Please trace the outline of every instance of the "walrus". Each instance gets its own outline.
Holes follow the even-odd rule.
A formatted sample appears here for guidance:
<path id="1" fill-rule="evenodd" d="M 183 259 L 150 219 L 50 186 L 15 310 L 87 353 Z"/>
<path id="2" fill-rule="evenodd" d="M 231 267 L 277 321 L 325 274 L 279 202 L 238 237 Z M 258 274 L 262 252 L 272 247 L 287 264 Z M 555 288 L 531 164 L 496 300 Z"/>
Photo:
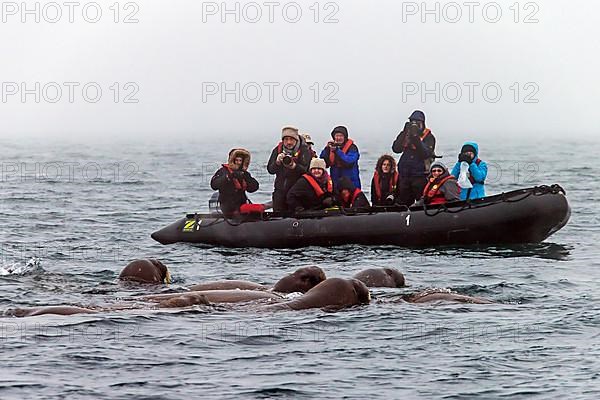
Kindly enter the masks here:
<path id="1" fill-rule="evenodd" d="M 205 295 L 199 293 L 195 293 L 190 293 L 180 294 L 179 296 L 173 297 L 163 300 L 159 302 L 159 308 L 182 308 L 189 307 L 195 305 L 210 305 L 209 301 Z"/>
<path id="2" fill-rule="evenodd" d="M 318 285 L 326 280 L 325 272 L 318 266 L 301 267 L 293 273 L 286 276 L 278 281 L 273 287 L 273 291 L 283 293 L 294 293 L 298 292 L 302 293 L 306 293 Z"/>
<path id="3" fill-rule="evenodd" d="M 192 291 L 220 290 L 233 290 L 237 289 L 242 290 L 251 290 L 266 291 L 270 287 L 252 282 L 239 280 L 226 280 L 224 281 L 215 281 L 202 283 L 194 285 L 188 288 Z"/>
<path id="4" fill-rule="evenodd" d="M 155 259 L 143 259 L 130 262 L 121 272 L 119 276 L 119 280 L 155 284 L 170 283 L 171 279 L 169 270 L 163 263 Z"/>
<path id="5" fill-rule="evenodd" d="M 45 307 L 21 308 L 8 309 L 4 314 L 8 316 L 20 317 L 24 317 L 44 315 L 50 314 L 55 315 L 66 315 L 64 316 L 79 314 L 89 314 L 96 313 L 97 311 L 90 309 L 80 307 L 70 306 L 49 306 Z"/>
<path id="6" fill-rule="evenodd" d="M 411 303 L 419 303 L 442 302 L 442 301 L 449 302 L 467 303 L 474 304 L 493 304 L 493 302 L 487 299 L 463 295 L 453 293 L 443 292 L 435 292 L 426 291 L 419 293 L 415 294 L 404 297 L 404 300 Z"/>
<path id="7" fill-rule="evenodd" d="M 5 312 L 4 316 L 21 317 L 27 317 L 45 315 L 58 315 L 67 316 L 79 314 L 94 314 L 100 312 L 105 312 L 129 310 L 144 309 L 144 306 L 133 306 L 123 304 L 114 306 L 94 309 L 72 306 L 53 306 L 26 308 L 19 308 L 9 309 Z M 196 293 L 185 293 L 175 295 L 167 299 L 162 300 L 158 302 L 158 308 L 183 308 L 195 305 L 211 305 L 204 295 Z"/>
<path id="8" fill-rule="evenodd" d="M 305 293 L 315 286 L 326 279 L 326 275 L 322 269 L 316 266 L 310 266 L 301 268 L 279 280 L 272 288 L 273 292 L 286 293 Z M 225 280 L 223 281 L 206 282 L 194 285 L 188 288 L 192 291 L 221 290 L 255 290 L 264 291 L 272 289 L 268 286 L 247 281 L 233 280 Z"/>
<path id="9" fill-rule="evenodd" d="M 184 293 L 187 295 L 201 295 L 210 303 L 237 303 L 264 300 L 282 301 L 282 297 L 272 293 L 248 290 L 235 290 L 217 290 L 199 291 Z M 141 299 L 145 301 L 158 302 L 158 303 L 180 297 L 184 294 L 180 293 L 174 294 L 167 294 L 144 296 Z"/>
<path id="10" fill-rule="evenodd" d="M 300 310 L 316 308 L 321 308 L 329 310 L 335 310 L 362 304 L 368 304 L 371 300 L 369 289 L 361 281 L 354 279 L 329 278 L 315 286 L 302 296 L 287 302 L 274 305 L 270 305 L 263 308 L 265 310 Z"/>
<path id="11" fill-rule="evenodd" d="M 392 268 L 379 268 L 375 269 L 370 269 L 364 270 L 354 275 L 353 278 L 361 281 L 368 287 L 381 287 L 398 288 L 405 287 L 405 278 L 403 274 L 396 269 Z"/>

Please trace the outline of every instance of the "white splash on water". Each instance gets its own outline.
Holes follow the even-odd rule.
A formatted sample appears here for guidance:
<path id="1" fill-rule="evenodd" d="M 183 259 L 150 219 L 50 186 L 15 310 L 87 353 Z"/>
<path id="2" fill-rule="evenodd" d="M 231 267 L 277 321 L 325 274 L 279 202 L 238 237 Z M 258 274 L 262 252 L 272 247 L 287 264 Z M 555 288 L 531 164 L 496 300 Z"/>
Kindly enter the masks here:
<path id="1" fill-rule="evenodd" d="M 6 264 L 0 265 L 0 276 L 15 275 L 25 275 L 32 272 L 36 271 L 40 269 L 40 259 L 37 258 L 33 258 L 23 265 L 19 263 Z"/>

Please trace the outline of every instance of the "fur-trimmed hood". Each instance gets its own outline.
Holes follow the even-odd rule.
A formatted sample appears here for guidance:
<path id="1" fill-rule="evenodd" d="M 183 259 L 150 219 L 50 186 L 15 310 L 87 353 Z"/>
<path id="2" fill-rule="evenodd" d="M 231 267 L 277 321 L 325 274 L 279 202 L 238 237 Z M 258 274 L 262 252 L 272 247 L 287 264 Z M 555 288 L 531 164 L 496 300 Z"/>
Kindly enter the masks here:
<path id="1" fill-rule="evenodd" d="M 235 168 L 235 164 L 234 162 L 236 157 L 242 157 L 244 161 L 243 162 L 243 170 L 247 170 L 250 164 L 251 159 L 251 155 L 250 152 L 245 149 L 232 149 L 229 154 L 229 157 L 228 164 L 231 169 Z"/>
<path id="2" fill-rule="evenodd" d="M 392 156 L 387 154 L 382 156 L 378 159 L 376 166 L 376 170 L 381 174 L 383 173 L 382 169 L 382 165 L 385 160 L 389 160 L 392 164 L 391 168 L 390 173 L 395 173 L 397 169 L 397 164 L 395 158 Z"/>

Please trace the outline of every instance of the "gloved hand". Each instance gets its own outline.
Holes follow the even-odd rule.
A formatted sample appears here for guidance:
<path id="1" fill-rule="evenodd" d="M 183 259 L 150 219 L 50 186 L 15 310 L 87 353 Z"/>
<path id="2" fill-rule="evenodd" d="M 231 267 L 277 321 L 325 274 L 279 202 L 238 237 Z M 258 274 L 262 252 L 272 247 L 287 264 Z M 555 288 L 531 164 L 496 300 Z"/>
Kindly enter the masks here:
<path id="1" fill-rule="evenodd" d="M 322 204 L 325 208 L 329 208 L 334 206 L 335 202 L 333 197 L 329 196 L 322 200 Z"/>
<path id="2" fill-rule="evenodd" d="M 473 160 L 473 158 L 469 155 L 464 153 L 460 153 L 458 157 L 458 161 L 461 162 L 467 162 L 469 165 Z"/>
<path id="3" fill-rule="evenodd" d="M 246 174 L 246 172 L 242 170 L 235 170 L 237 171 L 233 171 L 233 176 L 235 179 L 242 180 L 245 178 Z"/>
<path id="4" fill-rule="evenodd" d="M 389 205 L 393 205 L 395 201 L 395 196 L 392 194 L 391 194 L 387 196 L 385 200 L 385 204 Z"/>
<path id="5" fill-rule="evenodd" d="M 284 157 L 285 157 L 285 154 L 284 153 L 280 153 L 277 157 L 276 162 L 277 165 L 281 165 Z"/>

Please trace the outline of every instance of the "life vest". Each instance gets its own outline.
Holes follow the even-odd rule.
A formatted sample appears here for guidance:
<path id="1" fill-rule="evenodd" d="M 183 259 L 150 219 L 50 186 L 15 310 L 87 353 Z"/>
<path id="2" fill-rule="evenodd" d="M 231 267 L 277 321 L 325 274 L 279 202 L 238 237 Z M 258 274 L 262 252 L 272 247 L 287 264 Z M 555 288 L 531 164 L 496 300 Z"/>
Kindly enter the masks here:
<path id="1" fill-rule="evenodd" d="M 471 183 L 472 184 L 480 183 L 481 184 L 485 184 L 485 181 L 481 182 L 477 182 L 470 174 L 469 176 L 469 180 Z M 483 161 L 478 158 L 475 162 L 478 167 L 481 163 Z"/>
<path id="2" fill-rule="evenodd" d="M 327 183 L 327 191 L 326 193 L 313 176 L 308 174 L 304 174 L 303 176 L 308 182 L 311 186 L 315 193 L 317 197 L 317 198 L 321 198 L 323 196 L 327 193 L 333 193 L 333 183 L 332 179 L 328 176 Z"/>
<path id="3" fill-rule="evenodd" d="M 437 183 L 435 179 L 431 178 L 424 189 L 423 193 L 423 197 L 425 204 L 433 204 L 431 205 L 447 203 L 446 202 L 445 196 L 441 191 L 442 186 L 448 181 L 455 178 L 451 175 L 444 178 Z"/>
<path id="4" fill-rule="evenodd" d="M 356 188 L 350 200 L 349 204 L 343 204 L 344 208 L 352 208 L 355 202 L 358 197 L 362 192 L 362 190 L 358 188 Z"/>
<path id="5" fill-rule="evenodd" d="M 376 197 L 378 201 L 382 201 L 382 193 L 381 180 L 380 175 L 378 170 L 375 169 L 374 178 Z M 397 183 L 398 185 L 399 175 L 398 171 L 395 171 L 393 175 L 389 181 L 389 189 L 388 193 L 392 193 L 396 191 Z"/>
<path id="6" fill-rule="evenodd" d="M 423 132 L 420 137 L 421 142 L 423 142 L 425 138 L 431 134 L 431 130 L 429 128 L 425 128 Z M 407 142 L 404 146 L 404 149 L 406 149 L 409 147 L 413 148 L 412 149 L 412 150 L 416 150 L 416 146 L 414 144 L 410 144 L 410 146 Z M 409 140 L 405 141 L 408 142 L 408 141 Z"/>
<path id="7" fill-rule="evenodd" d="M 266 209 L 265 205 L 261 204 L 244 204 L 240 206 L 240 213 L 245 215 L 252 214 L 257 214 L 263 213 Z"/>
<path id="8" fill-rule="evenodd" d="M 291 154 L 292 158 L 296 164 L 301 154 L 301 146 L 300 146 L 297 151 Z M 278 145 L 277 150 L 278 154 L 281 154 L 283 151 L 283 142 L 280 142 Z"/>
<path id="9" fill-rule="evenodd" d="M 336 164 L 335 152 L 331 149 L 329 149 L 329 162 L 330 166 L 340 166 Z M 351 147 L 354 143 L 352 139 L 348 139 L 345 144 L 342 148 L 341 150 L 345 155 L 349 151 Z"/>
<path id="10" fill-rule="evenodd" d="M 223 167 L 228 171 L 229 177 L 233 182 L 236 190 L 245 191 L 246 191 L 247 187 L 247 183 L 245 180 L 241 180 L 241 181 L 234 177 L 233 176 L 233 172 L 234 172 L 231 167 L 227 164 L 223 164 Z"/>

